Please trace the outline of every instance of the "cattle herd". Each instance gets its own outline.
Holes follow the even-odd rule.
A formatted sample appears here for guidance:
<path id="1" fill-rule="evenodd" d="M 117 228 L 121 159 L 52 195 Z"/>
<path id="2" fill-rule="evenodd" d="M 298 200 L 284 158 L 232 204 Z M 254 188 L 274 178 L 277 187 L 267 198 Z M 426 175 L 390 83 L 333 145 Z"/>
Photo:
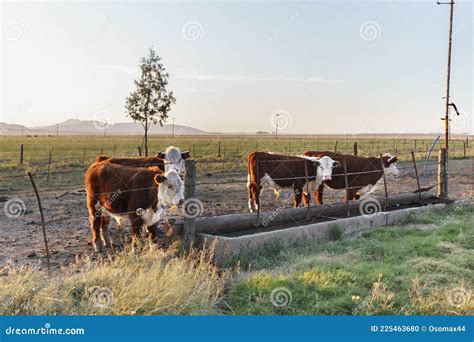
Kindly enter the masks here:
<path id="1" fill-rule="evenodd" d="M 97 253 L 112 244 L 108 231 L 108 225 L 111 218 L 115 219 L 121 229 L 124 220 L 128 219 L 132 234 L 133 241 L 136 242 L 143 226 L 145 227 L 150 240 L 156 243 L 158 222 L 166 209 L 184 204 L 184 160 L 190 157 L 190 152 L 182 152 L 176 147 L 171 146 L 153 157 L 118 158 L 99 155 L 84 175 L 87 194 L 87 205 L 94 249 Z M 387 155 L 380 157 L 361 157 L 324 151 L 307 151 L 301 156 L 292 156 L 261 152 L 250 153 L 248 157 L 248 205 L 251 212 L 260 208 L 260 196 L 265 187 L 273 190 L 278 198 L 280 191 L 286 187 L 294 190 L 294 207 L 300 206 L 301 202 L 307 206 L 310 202 L 313 192 L 316 204 L 322 204 L 323 188 L 327 186 L 333 189 L 347 189 L 347 200 L 354 200 L 373 192 L 382 175 L 398 175 L 398 170 L 396 166 L 397 158 Z"/>

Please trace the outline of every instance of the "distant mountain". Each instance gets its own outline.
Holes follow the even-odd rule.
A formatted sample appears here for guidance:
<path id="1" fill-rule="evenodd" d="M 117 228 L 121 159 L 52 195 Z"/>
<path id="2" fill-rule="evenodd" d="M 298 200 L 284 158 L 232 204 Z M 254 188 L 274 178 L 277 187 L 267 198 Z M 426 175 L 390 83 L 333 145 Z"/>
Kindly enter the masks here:
<path id="1" fill-rule="evenodd" d="M 29 128 L 24 126 L 0 122 L 1 135 L 56 135 L 57 133 L 60 135 L 104 135 L 105 129 L 107 135 L 143 135 L 143 128 L 141 124 L 130 122 L 118 123 L 105 127 L 104 123 L 98 121 L 73 119 L 70 119 L 54 125 L 34 127 Z M 174 125 L 174 135 L 204 135 L 215 134 L 209 132 L 203 131 L 192 127 L 179 125 Z M 162 126 L 158 125 L 150 125 L 149 134 L 156 135 L 173 135 L 173 125 L 167 124 Z"/>

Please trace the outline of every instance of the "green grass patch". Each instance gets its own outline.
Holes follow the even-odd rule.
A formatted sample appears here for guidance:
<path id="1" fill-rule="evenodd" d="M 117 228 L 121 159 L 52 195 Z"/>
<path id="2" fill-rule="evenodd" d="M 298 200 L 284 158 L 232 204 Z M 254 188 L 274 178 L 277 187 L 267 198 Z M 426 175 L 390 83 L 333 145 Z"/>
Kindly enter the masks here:
<path id="1" fill-rule="evenodd" d="M 474 309 L 472 301 L 460 306 L 454 306 L 449 301 L 450 290 L 460 287 L 472 291 L 474 283 L 474 247 L 472 243 L 474 210 L 472 206 L 457 207 L 451 206 L 443 210 L 420 214 L 410 220 L 416 224 L 409 223 L 398 227 L 374 228 L 360 237 L 300 246 L 292 246 L 277 252 L 271 247 L 242 257 L 242 267 L 252 270 L 249 277 L 235 283 L 227 295 L 227 301 L 236 314 L 302 314 L 307 315 L 352 314 L 466 314 Z M 275 289 L 285 289 L 286 297 L 291 297 L 283 306 L 274 300 Z"/>

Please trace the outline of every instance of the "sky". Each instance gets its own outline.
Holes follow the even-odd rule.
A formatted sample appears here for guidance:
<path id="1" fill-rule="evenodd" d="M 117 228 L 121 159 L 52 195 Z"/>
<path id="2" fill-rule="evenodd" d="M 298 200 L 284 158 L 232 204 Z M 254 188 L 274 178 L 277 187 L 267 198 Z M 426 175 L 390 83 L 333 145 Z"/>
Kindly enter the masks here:
<path id="1" fill-rule="evenodd" d="M 131 121 L 125 113 L 125 98 L 134 88 L 133 80 L 139 77 L 138 63 L 153 45 L 170 75 L 169 88 L 178 100 L 169 114 L 176 123 L 214 132 L 274 132 L 278 119 L 279 132 L 313 134 L 386 133 L 426 133 L 442 131 L 444 109 L 449 5 L 438 6 L 434 1 L 357 1 L 269 2 L 210 1 L 202 2 L 93 2 L 2 2 L 1 7 L 1 58 L 0 121 L 21 124 L 30 127 L 55 124 L 72 118 L 87 120 L 102 119 L 111 123 Z M 459 0 L 455 6 L 451 98 L 463 115 L 452 118 L 452 133 L 473 133 L 473 2 Z"/>

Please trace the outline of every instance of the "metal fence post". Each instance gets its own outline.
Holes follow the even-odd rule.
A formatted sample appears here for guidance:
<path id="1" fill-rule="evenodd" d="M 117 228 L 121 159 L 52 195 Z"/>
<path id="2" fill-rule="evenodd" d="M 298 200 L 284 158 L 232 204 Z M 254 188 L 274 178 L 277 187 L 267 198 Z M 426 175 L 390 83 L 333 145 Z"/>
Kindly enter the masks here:
<path id="1" fill-rule="evenodd" d="M 448 196 L 448 192 L 447 167 L 447 151 L 444 147 L 439 150 L 438 159 L 438 191 L 437 195 L 441 198 L 446 197 Z"/>
<path id="2" fill-rule="evenodd" d="M 387 207 L 388 201 L 388 192 L 386 178 L 384 167 L 383 157 L 381 153 L 380 155 L 381 167 L 383 179 L 384 185 L 385 199 L 384 210 L 385 212 Z"/>
<path id="3" fill-rule="evenodd" d="M 50 149 L 49 153 L 48 166 L 47 177 L 47 181 L 49 181 L 50 173 L 51 166 L 52 160 L 52 153 Z"/>
<path id="4" fill-rule="evenodd" d="M 43 235 L 46 253 L 47 259 L 47 265 L 48 271 L 50 274 L 51 270 L 50 261 L 50 256 L 47 238 L 46 233 L 45 222 L 44 217 L 43 210 L 40 197 L 35 183 L 32 174 L 28 171 L 28 176 L 29 178 L 35 193 L 37 200 L 40 212 L 42 228 Z"/>
<path id="5" fill-rule="evenodd" d="M 186 206 L 193 206 L 194 204 L 196 193 L 196 175 L 195 160 L 188 159 L 184 161 L 185 163 L 185 182 L 184 180 L 185 189 L 184 194 L 185 200 L 184 207 L 185 205 L 184 213 L 192 212 L 192 210 L 187 210 Z M 195 215 L 188 215 L 184 214 L 184 248 L 187 252 L 191 249 L 195 236 L 196 227 L 195 222 Z"/>
<path id="6" fill-rule="evenodd" d="M 24 146 L 22 143 L 20 146 L 20 165 L 23 165 L 24 153 Z"/>
<path id="7" fill-rule="evenodd" d="M 347 214 L 348 218 L 350 216 L 349 193 L 348 177 L 347 172 L 347 166 L 346 159 L 345 157 L 343 161 L 344 173 L 345 186 L 346 194 L 346 204 Z"/>
<path id="8" fill-rule="evenodd" d="M 420 200 L 422 199 L 420 184 L 419 177 L 417 169 L 416 161 L 414 153 L 412 149 L 411 154 L 416 178 L 418 191 Z"/>

